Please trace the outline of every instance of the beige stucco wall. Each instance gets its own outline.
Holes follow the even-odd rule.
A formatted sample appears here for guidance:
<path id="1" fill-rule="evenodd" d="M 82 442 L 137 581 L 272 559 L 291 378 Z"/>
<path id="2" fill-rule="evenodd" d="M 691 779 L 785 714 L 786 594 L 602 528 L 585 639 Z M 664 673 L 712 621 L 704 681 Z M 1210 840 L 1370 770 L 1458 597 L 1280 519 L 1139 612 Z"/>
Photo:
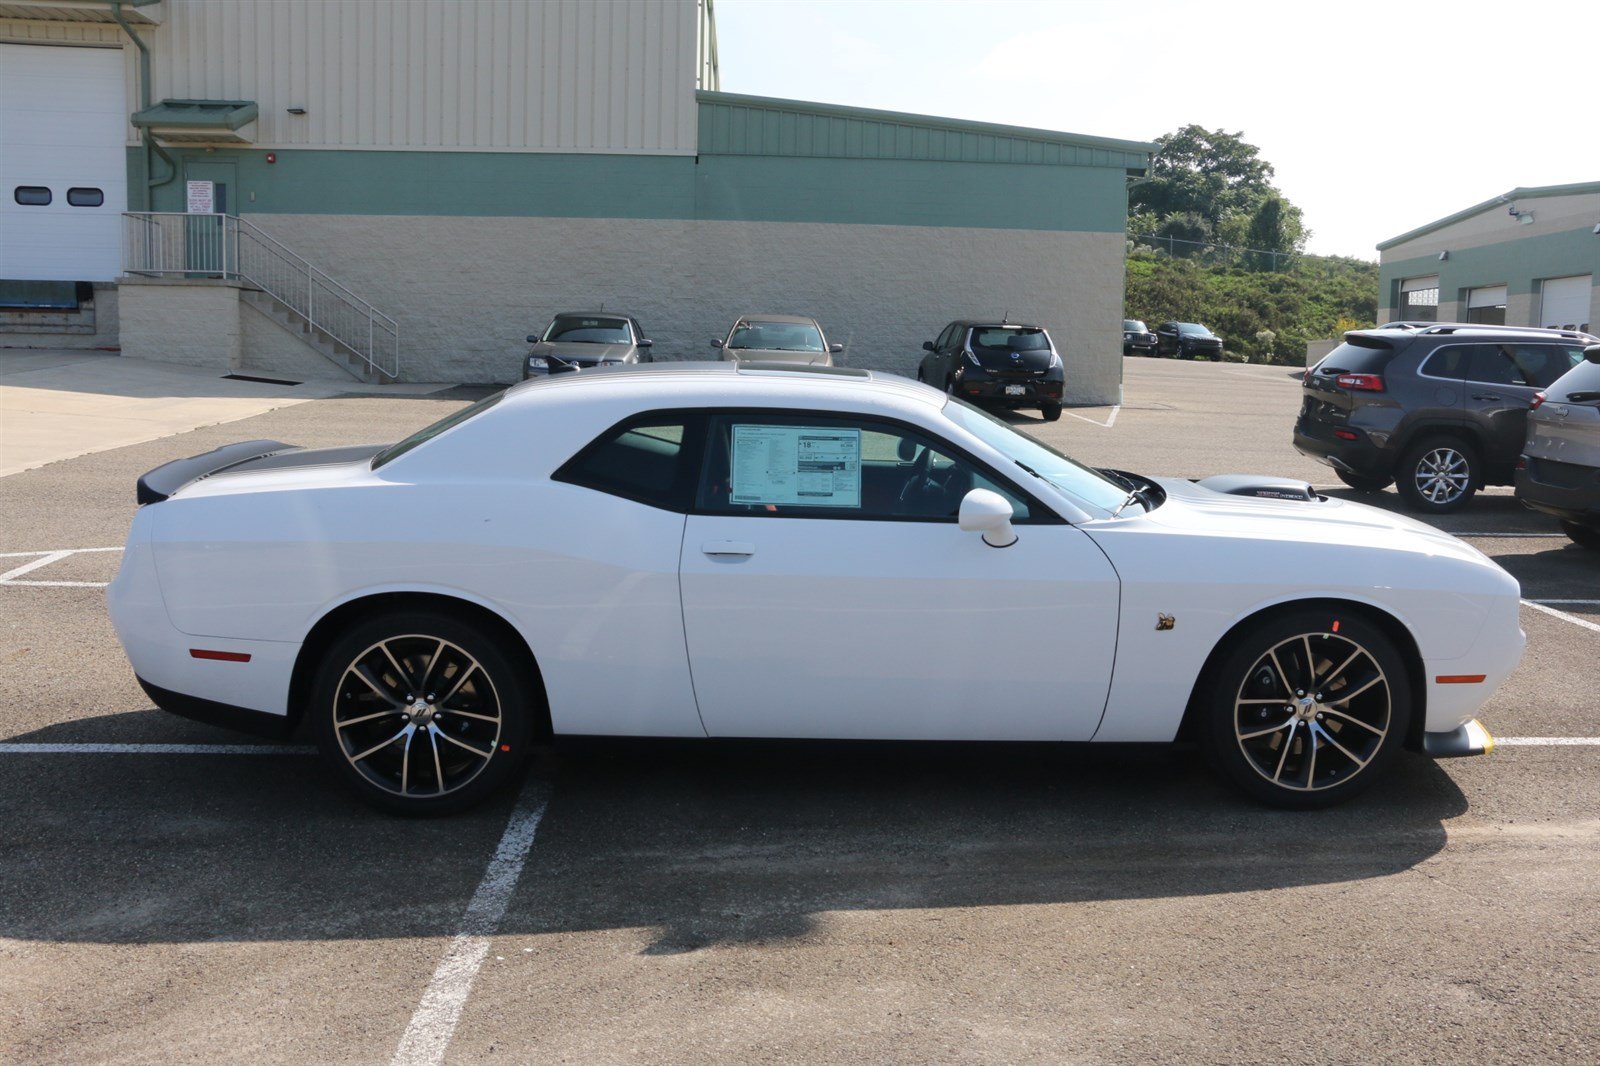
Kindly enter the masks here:
<path id="1" fill-rule="evenodd" d="M 119 312 L 122 355 L 159 361 L 217 368 L 222 374 L 238 370 L 241 362 L 240 287 L 236 283 L 207 279 L 158 279 L 134 278 L 122 280 L 119 293 Z"/>
<path id="2" fill-rule="evenodd" d="M 1120 234 L 805 223 L 495 217 L 253 215 L 254 223 L 400 321 L 403 381 L 513 381 L 519 374 L 527 334 L 543 327 L 555 311 L 604 308 L 634 313 L 651 334 L 660 359 L 713 359 L 710 338 L 723 336 L 736 316 L 761 310 L 815 314 L 832 340 L 847 344 L 841 363 L 914 375 L 923 342 L 956 317 L 1008 314 L 1047 326 L 1067 353 L 1069 403 L 1120 403 L 1124 241 Z"/>
<path id="3" fill-rule="evenodd" d="M 359 379 L 356 374 L 323 355 L 305 342 L 297 331 L 288 329 L 247 302 L 241 301 L 239 306 L 240 326 L 240 355 L 239 368 L 245 372 L 270 375 L 298 381 Z"/>

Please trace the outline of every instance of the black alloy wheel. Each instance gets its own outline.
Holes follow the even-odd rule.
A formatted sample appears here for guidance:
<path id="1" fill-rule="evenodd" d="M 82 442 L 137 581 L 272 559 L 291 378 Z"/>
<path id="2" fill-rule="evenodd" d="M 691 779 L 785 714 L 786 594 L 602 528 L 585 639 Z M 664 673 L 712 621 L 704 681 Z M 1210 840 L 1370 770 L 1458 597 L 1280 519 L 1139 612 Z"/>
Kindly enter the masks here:
<path id="1" fill-rule="evenodd" d="M 1201 739 L 1214 765 L 1242 791 L 1272 806 L 1300 809 L 1324 807 L 1349 799 L 1375 781 L 1402 745 L 1410 719 L 1410 671 L 1391 639 L 1362 617 L 1329 610 L 1299 610 L 1263 620 L 1239 636 L 1212 676 L 1209 713 Z"/>
<path id="2" fill-rule="evenodd" d="M 326 651 L 312 685 L 310 711 L 322 759 L 365 801 L 393 813 L 416 815 L 450 814 L 473 806 L 506 784 L 525 763 L 533 739 L 537 688 L 530 670 L 512 650 L 453 615 L 428 611 L 403 611 L 371 618 L 352 627 Z"/>
<path id="3" fill-rule="evenodd" d="M 1056 422 L 1061 418 L 1062 412 L 1062 404 L 1058 403 L 1043 403 L 1040 409 L 1042 419 L 1047 422 Z"/>

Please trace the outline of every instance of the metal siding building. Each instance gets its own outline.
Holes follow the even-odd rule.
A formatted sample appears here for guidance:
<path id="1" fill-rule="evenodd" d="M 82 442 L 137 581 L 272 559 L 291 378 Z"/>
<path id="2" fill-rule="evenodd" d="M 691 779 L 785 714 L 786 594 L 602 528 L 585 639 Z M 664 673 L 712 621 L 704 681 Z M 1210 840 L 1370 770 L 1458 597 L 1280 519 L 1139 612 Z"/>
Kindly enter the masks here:
<path id="1" fill-rule="evenodd" d="M 1600 323 L 1600 182 L 1517 189 L 1380 243 L 1380 304 L 1384 321 L 1422 317 L 1440 321 L 1475 321 L 1594 330 Z"/>
<path id="2" fill-rule="evenodd" d="M 1120 339 L 1127 175 L 1147 167 L 1151 144 L 714 92 L 715 41 L 708 0 L 478 0 L 399 3 L 316 0 L 126 0 L 120 9 L 149 49 L 150 85 L 140 85 L 140 55 L 103 2 L 0 0 L 0 47 L 72 44 L 123 48 L 127 202 L 134 211 L 184 212 L 186 182 L 210 182 L 217 209 L 395 319 L 404 380 L 510 380 L 517 373 L 524 335 L 567 306 L 629 308 L 653 334 L 662 358 L 702 358 L 735 315 L 764 309 L 811 313 L 848 346 L 843 362 L 912 372 L 924 341 L 955 316 L 1005 313 L 1050 326 L 1069 353 L 1069 400 L 1112 403 L 1120 398 Z M 162 309 L 184 276 L 154 282 L 124 276 L 120 288 L 122 348 L 130 354 L 310 375 L 319 358 L 274 338 L 251 298 L 217 332 L 242 339 L 220 354 L 161 342 Z"/>

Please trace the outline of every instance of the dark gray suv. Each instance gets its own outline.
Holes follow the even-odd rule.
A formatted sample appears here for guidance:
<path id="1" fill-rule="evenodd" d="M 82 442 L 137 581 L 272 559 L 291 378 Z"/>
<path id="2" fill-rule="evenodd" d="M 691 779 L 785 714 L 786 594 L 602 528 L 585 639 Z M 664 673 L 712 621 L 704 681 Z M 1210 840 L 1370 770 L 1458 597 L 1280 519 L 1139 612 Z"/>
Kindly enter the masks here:
<path id="1" fill-rule="evenodd" d="M 1345 485 L 1374 492 L 1394 482 L 1405 503 L 1423 512 L 1446 513 L 1462 507 L 1484 484 L 1511 485 L 1527 429 L 1527 413 L 1537 394 L 1581 361 L 1583 348 L 1597 339 L 1575 331 L 1445 323 L 1403 323 L 1345 334 L 1344 342 L 1305 374 L 1302 408 L 1294 428 L 1294 445 L 1303 453 L 1331 465 Z"/>

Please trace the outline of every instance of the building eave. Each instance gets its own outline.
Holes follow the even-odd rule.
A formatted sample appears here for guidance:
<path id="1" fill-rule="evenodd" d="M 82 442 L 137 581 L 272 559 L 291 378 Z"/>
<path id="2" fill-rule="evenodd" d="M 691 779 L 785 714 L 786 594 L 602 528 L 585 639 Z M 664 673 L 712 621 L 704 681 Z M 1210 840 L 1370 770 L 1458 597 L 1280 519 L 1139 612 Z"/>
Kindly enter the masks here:
<path id="1" fill-rule="evenodd" d="M 1377 251 L 1382 252 L 1474 216 L 1488 210 L 1503 207 L 1515 201 L 1559 196 L 1582 195 L 1600 193 L 1600 181 L 1536 187 L 1519 187 L 1488 200 L 1376 244 Z"/>

